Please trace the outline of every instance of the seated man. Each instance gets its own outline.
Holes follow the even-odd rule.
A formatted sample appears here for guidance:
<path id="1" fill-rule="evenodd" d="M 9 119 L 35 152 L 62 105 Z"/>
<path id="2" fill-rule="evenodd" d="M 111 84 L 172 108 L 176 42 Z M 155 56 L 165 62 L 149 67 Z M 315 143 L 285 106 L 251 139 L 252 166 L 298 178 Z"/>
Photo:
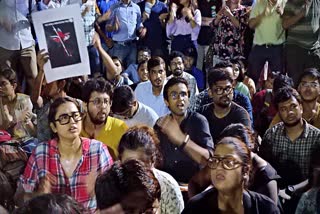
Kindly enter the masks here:
<path id="1" fill-rule="evenodd" d="M 205 116 L 208 121 L 210 126 L 210 131 L 214 142 L 218 137 L 223 129 L 229 125 L 233 123 L 241 123 L 247 127 L 251 127 L 251 123 L 250 118 L 248 113 L 245 109 L 233 102 L 233 79 L 226 72 L 219 70 L 215 70 L 210 72 L 208 77 L 209 89 L 209 94 L 212 98 L 213 102 L 202 107 L 198 112 Z"/>
<path id="2" fill-rule="evenodd" d="M 149 81 L 143 82 L 138 85 L 135 90 L 135 94 L 138 101 L 150 107 L 160 116 L 162 116 L 170 112 L 168 108 L 165 104 L 163 97 L 163 88 L 165 84 L 166 80 L 166 68 L 164 60 L 160 57 L 152 57 L 148 62 L 148 69 Z"/>
<path id="3" fill-rule="evenodd" d="M 208 122 L 205 117 L 195 112 L 186 112 L 189 104 L 189 93 L 187 81 L 181 77 L 173 77 L 166 83 L 164 90 L 164 94 L 166 105 L 170 108 L 171 113 L 159 119 L 155 127 L 160 141 L 160 151 L 164 159 L 163 164 L 163 170 L 169 173 L 180 183 L 188 183 L 192 176 L 199 170 L 201 165 L 205 165 L 206 161 L 209 157 L 209 153 L 213 148 L 213 142 L 210 133 Z"/>
<path id="4" fill-rule="evenodd" d="M 113 101 L 111 108 L 112 112 L 116 118 L 122 119 L 126 123 L 129 128 L 136 125 L 146 125 L 152 127 L 154 126 L 157 119 L 158 119 L 158 115 L 151 108 L 136 100 L 134 93 L 129 86 L 120 86 L 114 90 Z"/>
<path id="5" fill-rule="evenodd" d="M 83 96 L 83 100 L 86 104 L 87 109 L 87 113 L 83 120 L 83 124 L 81 134 L 82 137 L 85 137 L 98 140 L 102 142 L 108 146 L 110 153 L 115 160 L 118 155 L 117 150 L 118 145 L 123 134 L 124 134 L 128 127 L 123 121 L 109 116 L 111 104 L 112 104 L 113 92 L 111 85 L 103 79 L 93 79 L 86 82 L 84 86 Z"/>

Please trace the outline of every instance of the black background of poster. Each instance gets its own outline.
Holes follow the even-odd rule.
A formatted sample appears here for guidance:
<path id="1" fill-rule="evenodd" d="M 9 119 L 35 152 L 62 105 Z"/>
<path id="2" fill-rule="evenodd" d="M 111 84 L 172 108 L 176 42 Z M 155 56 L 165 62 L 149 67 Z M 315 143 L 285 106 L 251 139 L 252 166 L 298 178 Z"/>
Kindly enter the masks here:
<path id="1" fill-rule="evenodd" d="M 44 23 L 43 26 L 48 47 L 48 50 L 50 58 L 52 68 L 54 68 L 71 65 L 76 64 L 81 62 L 78 44 L 77 39 L 75 32 L 74 23 L 73 19 L 62 19 L 64 20 L 59 20 L 52 22 Z M 54 26 L 56 30 L 60 29 L 64 33 L 70 32 L 70 37 L 68 40 L 64 41 L 64 45 L 67 50 L 71 56 L 68 56 L 64 48 L 61 43 L 56 42 L 51 36 L 55 36 L 57 35 L 54 30 L 52 26 Z"/>

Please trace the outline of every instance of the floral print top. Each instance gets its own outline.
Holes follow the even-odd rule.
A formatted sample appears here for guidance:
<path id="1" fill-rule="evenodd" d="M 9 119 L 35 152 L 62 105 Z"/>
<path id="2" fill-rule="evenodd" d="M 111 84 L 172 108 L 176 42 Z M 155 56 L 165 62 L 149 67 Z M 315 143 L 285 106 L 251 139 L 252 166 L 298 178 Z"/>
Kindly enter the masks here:
<path id="1" fill-rule="evenodd" d="M 214 25 L 215 18 L 211 24 L 215 32 L 215 36 L 212 43 L 214 51 L 214 56 L 219 59 L 223 60 L 227 60 L 237 58 L 244 55 L 243 54 L 244 36 L 244 32 L 247 27 L 249 15 L 249 8 L 241 5 L 238 8 L 231 11 L 233 15 L 240 23 L 240 28 L 237 27 L 232 23 L 230 18 L 225 15 L 223 15 L 218 25 Z"/>

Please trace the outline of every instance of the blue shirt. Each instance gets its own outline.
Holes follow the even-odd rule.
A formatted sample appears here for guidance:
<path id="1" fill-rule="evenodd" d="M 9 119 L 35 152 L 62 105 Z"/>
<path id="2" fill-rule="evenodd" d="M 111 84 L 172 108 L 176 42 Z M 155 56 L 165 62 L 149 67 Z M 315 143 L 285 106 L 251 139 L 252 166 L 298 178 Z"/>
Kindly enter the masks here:
<path id="1" fill-rule="evenodd" d="M 121 42 L 125 41 L 136 40 L 137 36 L 136 35 L 136 30 L 142 27 L 141 18 L 141 13 L 140 9 L 138 5 L 131 1 L 127 5 L 121 2 L 118 2 L 112 5 L 111 6 L 110 8 L 112 12 L 110 19 L 113 25 L 114 24 L 116 20 L 115 19 L 117 16 L 119 23 L 119 29 L 117 32 L 113 32 L 113 40 L 116 41 Z"/>
<path id="2" fill-rule="evenodd" d="M 118 0 L 107 0 L 109 1 L 103 0 L 97 0 L 97 5 L 102 15 L 103 14 L 104 14 L 110 9 L 111 5 L 112 5 L 118 2 Z M 103 30 L 105 34 L 106 34 L 108 38 L 112 38 L 112 32 L 107 32 L 105 28 L 106 22 L 102 22 L 100 25 L 101 30 Z"/>
<path id="3" fill-rule="evenodd" d="M 195 77 L 199 91 L 201 91 L 205 89 L 205 84 L 204 73 L 199 69 L 195 66 L 192 66 L 192 70 L 190 71 L 185 71 L 187 72 Z"/>
<path id="4" fill-rule="evenodd" d="M 143 25 L 147 28 L 147 31 L 146 35 L 141 42 L 142 43 L 141 45 L 149 47 L 151 50 L 158 49 L 162 49 L 166 43 L 166 33 L 165 29 L 161 24 L 159 19 L 159 15 L 163 13 L 167 13 L 168 11 L 167 5 L 162 2 L 158 0 L 156 0 L 156 2 L 151 9 L 151 13 L 149 18 L 148 19 L 144 21 Z M 139 5 L 142 14 L 145 10 L 145 1 L 143 1 L 137 4 Z"/>
<path id="5" fill-rule="evenodd" d="M 137 71 L 138 65 L 139 64 L 130 64 L 124 72 L 124 73 L 128 75 L 128 78 L 132 81 L 134 82 L 132 83 L 136 83 L 140 82 L 140 78 Z"/>

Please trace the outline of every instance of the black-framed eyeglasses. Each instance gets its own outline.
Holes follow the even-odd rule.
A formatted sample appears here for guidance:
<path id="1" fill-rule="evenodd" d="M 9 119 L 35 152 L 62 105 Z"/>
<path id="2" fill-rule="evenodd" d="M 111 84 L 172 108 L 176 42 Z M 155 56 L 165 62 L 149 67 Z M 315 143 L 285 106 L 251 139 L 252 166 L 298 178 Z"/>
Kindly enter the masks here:
<path id="1" fill-rule="evenodd" d="M 237 160 L 233 157 L 232 156 L 222 157 L 212 156 L 214 157 L 209 158 L 207 162 L 207 166 L 211 169 L 216 169 L 221 161 L 222 165 L 222 167 L 226 170 L 232 170 L 237 168 L 243 165 L 243 163 Z"/>
<path id="2" fill-rule="evenodd" d="M 102 106 L 104 104 L 109 105 L 110 103 L 109 99 L 107 98 L 102 99 L 98 98 L 94 98 L 96 99 L 90 100 L 88 101 L 91 102 L 96 106 Z"/>
<path id="3" fill-rule="evenodd" d="M 188 97 L 188 92 L 183 91 L 178 93 L 178 92 L 173 91 L 173 93 L 172 91 L 169 95 L 173 100 L 177 100 L 179 96 L 181 99 L 187 98 L 185 97 Z"/>
<path id="4" fill-rule="evenodd" d="M 220 87 L 214 88 L 214 92 L 218 95 L 222 95 L 223 93 L 230 94 L 232 92 L 233 88 L 232 86 L 228 86 L 224 88 Z"/>
<path id="5" fill-rule="evenodd" d="M 78 122 L 82 120 L 82 118 L 83 114 L 77 111 L 78 112 L 71 112 L 71 114 L 63 114 L 58 117 L 59 118 L 54 121 L 58 122 L 57 121 L 61 124 L 59 125 L 65 125 L 69 123 L 70 123 L 70 119 L 73 118 L 74 122 Z"/>

